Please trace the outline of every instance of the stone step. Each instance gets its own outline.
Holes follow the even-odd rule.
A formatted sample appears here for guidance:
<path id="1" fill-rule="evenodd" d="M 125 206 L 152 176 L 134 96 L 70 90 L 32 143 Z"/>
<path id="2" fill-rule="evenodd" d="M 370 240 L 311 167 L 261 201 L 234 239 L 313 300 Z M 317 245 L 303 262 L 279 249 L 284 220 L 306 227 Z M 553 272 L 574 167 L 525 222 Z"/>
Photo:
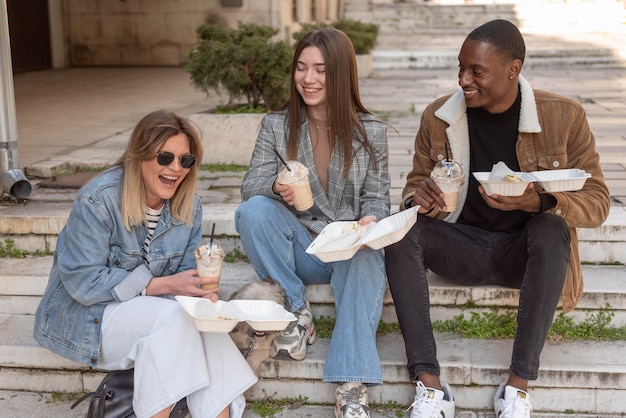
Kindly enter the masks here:
<path id="1" fill-rule="evenodd" d="M 585 342 L 547 342 L 542 355 L 542 369 L 538 380 L 531 384 L 532 402 L 535 412 L 560 412 L 571 411 L 598 414 L 619 414 L 626 410 L 626 365 L 623 359 L 626 342 Z M 102 374 L 60 357 L 37 345 L 32 337 L 33 315 L 1 315 L 0 317 L 0 331 L 3 337 L 0 343 L 0 390 L 14 390 L 34 392 L 76 392 L 93 390 L 101 379 Z M 484 340 L 464 339 L 450 334 L 437 334 L 439 360 L 442 367 L 442 378 L 452 385 L 458 408 L 491 409 L 494 389 L 506 376 L 512 344 L 511 340 Z M 321 378 L 329 340 L 321 337 L 309 350 L 306 359 L 300 362 L 269 359 L 263 363 L 259 372 L 261 381 L 247 392 L 248 400 L 260 400 L 270 396 L 285 398 L 306 397 L 309 403 L 332 403 L 334 399 L 334 385 L 322 383 Z M 408 406 L 414 397 L 414 385 L 409 382 L 402 339 L 399 332 L 378 336 L 377 342 L 385 383 L 370 389 L 370 402 L 385 403 L 393 401 Z"/>
<path id="2" fill-rule="evenodd" d="M 603 48 L 593 49 L 583 48 L 581 49 L 557 50 L 529 51 L 524 67 L 528 69 L 570 68 L 574 67 L 591 68 L 626 68 L 626 60 L 622 56 L 614 54 L 613 50 Z M 422 50 L 376 50 L 372 51 L 373 61 L 373 70 L 416 69 L 452 69 L 458 67 L 458 51 L 434 50 L 420 49 Z"/>
<path id="3" fill-rule="evenodd" d="M 450 320 L 463 313 L 474 312 L 478 313 L 491 311 L 497 309 L 502 311 L 516 308 L 518 299 L 518 291 L 497 286 L 474 287 L 453 285 L 432 274 L 429 278 L 432 320 Z M 53 262 L 53 256 L 3 260 L 3 270 L 0 274 L 0 314 L 15 315 L 33 315 L 47 284 L 47 278 Z M 583 271 L 585 287 L 582 299 L 575 310 L 568 315 L 577 323 L 585 321 L 589 315 L 605 310 L 613 314 L 611 324 L 617 326 L 626 326 L 626 265 L 583 265 Z M 251 265 L 247 262 L 225 263 L 222 273 L 221 297 L 225 299 L 234 291 L 257 277 Z M 306 290 L 308 299 L 311 303 L 316 317 L 335 317 L 334 300 L 330 285 L 309 285 Z M 382 320 L 387 323 L 398 323 L 390 292 L 386 292 Z"/>
<path id="4" fill-rule="evenodd" d="M 16 247 L 30 252 L 41 251 L 53 252 L 56 246 L 56 239 L 67 220 L 72 206 L 72 202 L 44 202 L 34 201 L 24 205 L 18 204 L 11 206 L 0 206 L 0 241 L 11 238 L 15 243 Z M 583 262 L 597 263 L 626 263 L 626 208 L 619 206 L 612 206 L 607 219 L 601 227 L 593 229 L 583 228 L 578 229 L 581 258 Z M 208 237 L 214 222 L 216 235 L 227 250 L 237 247 L 242 248 L 234 223 L 234 213 L 239 203 L 225 203 L 223 204 L 205 204 L 203 208 L 203 229 Z"/>
<path id="5" fill-rule="evenodd" d="M 0 335 L 0 390 L 15 390 L 37 392 L 93 390 L 103 375 L 56 355 L 39 346 L 32 337 L 33 313 L 47 282 L 47 274 L 52 264 L 52 256 L 18 259 L 3 259 L 3 268 L 0 274 Z M 566 409 L 596 413 L 611 414 L 626 410 L 626 365 L 621 354 L 626 347 L 626 341 L 616 343 L 572 342 L 547 343 L 542 359 L 542 372 L 534 391 L 533 404 L 535 411 L 562 412 Z M 458 405 L 467 408 L 490 409 L 494 387 L 504 378 L 512 341 L 467 340 L 447 334 L 438 334 L 439 352 L 444 378 L 452 384 Z M 329 403 L 333 400 L 333 386 L 320 382 L 328 340 L 319 339 L 303 362 L 272 361 L 266 362 L 260 372 L 261 381 L 248 392 L 249 400 L 259 400 L 276 393 L 283 397 L 307 396 L 309 402 Z M 462 312 L 483 312 L 494 308 L 506 309 L 517 304 L 517 291 L 498 287 L 473 287 L 453 286 L 436 277 L 431 277 L 432 319 L 437 320 L 450 319 Z M 585 293 L 579 307 L 571 316 L 578 322 L 607 305 L 611 305 L 614 325 L 626 325 L 626 266 L 584 265 Z M 394 401 L 407 406 L 411 402 L 415 388 L 408 381 L 402 340 L 398 333 L 378 337 L 377 343 L 384 371 L 385 384 L 370 390 L 370 401 L 382 403 Z M 257 277 L 248 262 L 225 264 L 223 271 L 222 297 L 227 298 L 231 292 Z M 334 316 L 333 298 L 329 285 L 307 286 L 307 294 L 315 316 Z M 390 322 L 397 321 L 389 292 L 384 301 L 383 321 Z M 472 308 L 464 311 L 462 307 L 471 303 Z M 555 405 L 550 399 L 564 400 Z"/>
<path id="6" fill-rule="evenodd" d="M 367 8 L 346 6 L 346 17 L 379 24 L 379 34 L 373 54 L 373 70 L 457 68 L 458 62 L 458 50 L 469 31 L 492 19 L 506 19 L 516 24 L 524 35 L 527 49 L 526 69 L 571 68 L 624 68 L 626 64 L 626 51 L 621 40 L 614 42 L 613 37 L 623 36 L 626 10 L 620 2 L 606 0 L 574 4 L 563 2 L 542 2 L 541 13 L 537 13 L 538 3 L 530 1 L 497 1 L 442 4 L 438 2 L 378 2 Z"/>

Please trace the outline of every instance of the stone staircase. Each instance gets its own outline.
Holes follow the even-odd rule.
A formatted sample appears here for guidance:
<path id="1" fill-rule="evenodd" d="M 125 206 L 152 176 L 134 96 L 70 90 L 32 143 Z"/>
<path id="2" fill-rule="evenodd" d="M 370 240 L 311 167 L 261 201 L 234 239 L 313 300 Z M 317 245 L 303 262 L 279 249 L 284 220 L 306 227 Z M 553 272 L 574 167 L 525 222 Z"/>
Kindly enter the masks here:
<path id="1" fill-rule="evenodd" d="M 530 31 L 538 26 L 518 11 L 522 5 L 538 2 L 533 0 L 513 1 L 515 7 L 500 5 L 489 6 L 477 0 L 448 10 L 448 1 L 346 0 L 346 17 L 377 21 L 381 26 L 380 43 L 374 52 L 375 68 L 454 68 L 459 45 L 469 30 L 486 20 L 496 17 L 515 19 Z M 32 337 L 33 315 L 46 283 L 53 257 L 18 259 L 0 258 L 0 389 L 39 392 L 93 390 L 101 379 L 101 374 L 60 357 L 39 346 Z M 603 418 L 623 416 L 626 411 L 626 342 L 548 342 L 543 352 L 540 378 L 530 386 L 534 411 L 563 417 L 567 411 Z M 616 199 L 609 216 L 602 228 L 579 230 L 580 250 L 584 264 L 585 292 L 580 305 L 570 316 L 578 323 L 610 306 L 614 326 L 626 326 L 626 223 L 626 210 Z M 508 340 L 471 340 L 438 333 L 438 353 L 444 379 L 452 385 L 459 409 L 492 411 L 493 392 L 506 374 L 512 342 Z M 58 234 L 70 213 L 73 194 L 71 190 L 49 191 L 32 196 L 27 204 L 0 201 L 0 244 L 10 238 L 20 250 L 53 252 Z M 328 339 L 319 339 L 303 362 L 267 361 L 260 373 L 261 381 L 246 394 L 251 401 L 277 394 L 278 398 L 305 396 L 309 402 L 334 403 L 333 385 L 320 383 Z M 430 293 L 433 320 L 450 319 L 462 313 L 515 309 L 518 291 L 495 287 L 455 287 L 432 276 Z M 529 65 L 541 58 L 545 66 L 593 65 L 616 65 L 606 61 L 608 52 L 597 46 L 603 38 L 593 35 L 572 33 L 568 46 L 550 34 L 525 32 L 529 45 Z M 406 406 L 412 402 L 415 386 L 408 381 L 403 343 L 398 333 L 379 336 L 377 342 L 386 384 L 370 389 L 370 401 L 380 403 L 395 401 Z M 403 174 L 410 166 L 411 150 L 418 118 L 413 114 L 407 118 L 399 118 L 391 123 L 407 134 L 394 139 L 392 201 L 396 209 L 404 182 Z M 227 249 L 241 247 L 232 216 L 238 203 L 206 203 L 204 209 L 203 229 L 210 232 L 213 222 L 220 240 Z M 306 291 L 316 317 L 334 315 L 333 299 L 329 286 L 310 286 Z M 249 263 L 226 264 L 223 274 L 225 294 L 256 277 Z M 375 96 L 380 109 L 404 111 L 408 101 L 388 93 L 388 87 L 382 86 L 386 94 Z M 382 321 L 396 322 L 392 299 L 386 295 Z M 430 29 L 413 10 L 420 6 L 439 29 Z M 418 109 L 424 108 L 421 100 L 430 100 L 425 92 L 409 100 Z M 619 57 L 617 41 L 605 43 L 612 56 Z M 565 12 L 536 14 L 558 20 Z M 84 150 L 86 155 L 103 152 L 91 148 Z M 233 180 L 229 187 L 236 191 L 240 181 Z M 100 140 L 100 145 L 115 148 L 110 142 Z M 598 54 L 597 64 L 588 57 Z M 454 14 L 445 18 L 444 10 Z M 560 2 L 546 1 L 551 6 Z M 597 40 L 595 47 L 588 39 Z M 603 21 L 608 27 L 610 18 Z"/>
<path id="2" fill-rule="evenodd" d="M 622 2 L 611 0 L 601 0 L 592 2 L 522 1 L 518 0 L 500 1 L 402 1 L 348 0 L 346 4 L 346 18 L 380 24 L 378 42 L 373 54 L 373 70 L 434 68 L 439 69 L 456 68 L 458 51 L 466 35 L 474 28 L 492 19 L 505 19 L 514 22 L 523 33 L 527 44 L 527 53 L 525 68 L 539 69 L 544 68 L 582 66 L 594 68 L 623 68 L 626 64 L 626 52 L 623 35 L 626 30 L 625 10 Z M 567 42 L 553 35 L 567 33 Z"/>
<path id="3" fill-rule="evenodd" d="M 39 392 L 92 390 L 101 378 L 101 374 L 60 357 L 39 346 L 32 337 L 33 314 L 47 282 L 47 275 L 52 264 L 52 256 L 21 259 L 1 258 L 0 286 L 0 390 L 21 390 Z M 539 379 L 532 387 L 534 411 L 552 413 L 568 410 L 608 416 L 626 411 L 626 362 L 623 357 L 626 342 L 580 342 L 548 342 L 542 356 L 542 368 Z M 444 377 L 452 386 L 460 409 L 490 410 L 495 386 L 504 378 L 508 366 L 512 340 L 474 340 L 438 333 L 438 351 Z M 330 403 L 334 400 L 333 386 L 320 382 L 328 340 L 319 339 L 303 362 L 267 360 L 260 372 L 261 381 L 247 393 L 249 400 L 262 399 L 275 393 L 282 397 L 306 396 L 309 402 Z M 19 247 L 33 251 L 44 248 L 53 250 L 57 235 L 69 214 L 70 202 L 40 203 L 34 202 L 24 206 L 0 206 L 0 239 L 12 238 Z M 517 303 L 517 291 L 498 287 L 461 287 L 448 284 L 436 277 L 431 277 L 432 320 L 450 319 L 461 313 L 514 309 Z M 584 266 L 586 288 L 583 300 L 572 316 L 578 323 L 610 305 L 615 326 L 626 326 L 626 267 L 620 264 L 590 264 Z M 377 343 L 384 371 L 385 384 L 370 390 L 370 401 L 381 403 L 393 401 L 409 406 L 414 393 L 414 385 L 408 382 L 403 342 L 399 332 L 379 336 Z M 580 230 L 582 259 L 599 263 L 625 262 L 626 214 L 622 206 L 614 206 L 606 223 L 598 230 Z M 216 232 L 227 247 L 240 246 L 231 218 L 236 204 L 210 205 L 205 208 L 204 231 L 210 231 L 212 223 L 216 222 Z M 225 296 L 248 281 L 255 279 L 255 273 L 247 262 L 226 265 L 223 272 Z M 306 291 L 316 316 L 334 316 L 333 300 L 329 285 L 310 286 Z M 387 293 L 382 319 L 386 322 L 396 322 L 392 299 Z"/>

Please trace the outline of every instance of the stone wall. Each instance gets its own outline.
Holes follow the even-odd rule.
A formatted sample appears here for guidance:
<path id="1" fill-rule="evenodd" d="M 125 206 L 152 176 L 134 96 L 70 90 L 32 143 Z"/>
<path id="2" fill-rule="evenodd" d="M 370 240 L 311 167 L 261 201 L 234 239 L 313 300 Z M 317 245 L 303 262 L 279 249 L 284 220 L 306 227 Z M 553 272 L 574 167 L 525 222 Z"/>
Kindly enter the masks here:
<path id="1" fill-rule="evenodd" d="M 335 19 L 341 15 L 343 0 L 240 0 L 241 7 L 226 7 L 221 4 L 239 3 L 225 0 L 63 0 L 63 18 L 70 66 L 177 66 L 183 63 L 196 42 L 196 29 L 200 24 L 208 22 L 225 22 L 234 28 L 238 21 L 252 22 L 271 26 L 279 29 L 278 38 L 291 41 L 291 34 L 298 29 L 298 22 Z"/>

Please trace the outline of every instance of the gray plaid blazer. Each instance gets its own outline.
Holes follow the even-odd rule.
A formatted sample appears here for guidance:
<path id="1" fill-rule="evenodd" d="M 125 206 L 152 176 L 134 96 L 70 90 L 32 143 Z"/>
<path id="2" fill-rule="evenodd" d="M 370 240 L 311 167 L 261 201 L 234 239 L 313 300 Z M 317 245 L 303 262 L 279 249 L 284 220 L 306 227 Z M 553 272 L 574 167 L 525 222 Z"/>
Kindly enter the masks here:
<path id="1" fill-rule="evenodd" d="M 357 141 L 353 141 L 355 156 L 347 178 L 343 177 L 343 158 L 338 150 L 333 151 L 329 162 L 328 185 L 328 194 L 323 190 L 315 163 L 307 119 L 303 116 L 300 131 L 298 150 L 298 160 L 310 169 L 309 179 L 315 204 L 309 210 L 300 212 L 285 203 L 280 196 L 272 192 L 272 186 L 282 165 L 274 150 L 286 159 L 288 123 L 287 112 L 283 111 L 266 115 L 263 119 L 253 152 L 249 169 L 244 178 L 241 190 L 243 202 L 255 195 L 263 195 L 283 202 L 308 229 L 314 238 L 327 224 L 336 221 L 357 220 L 368 215 L 374 215 L 380 220 L 388 216 L 390 212 L 390 179 L 388 171 L 388 147 L 385 124 L 375 120 L 371 115 L 359 113 L 359 117 L 369 140 L 376 152 L 378 170 L 374 170 L 374 164 L 365 148 Z"/>

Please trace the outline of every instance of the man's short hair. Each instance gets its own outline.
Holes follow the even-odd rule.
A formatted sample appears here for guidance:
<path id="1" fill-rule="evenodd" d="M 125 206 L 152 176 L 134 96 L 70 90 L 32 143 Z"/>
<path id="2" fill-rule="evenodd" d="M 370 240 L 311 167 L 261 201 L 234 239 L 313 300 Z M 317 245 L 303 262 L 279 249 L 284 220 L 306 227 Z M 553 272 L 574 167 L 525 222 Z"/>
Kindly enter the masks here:
<path id="1" fill-rule="evenodd" d="M 492 44 L 495 48 L 497 53 L 512 60 L 519 59 L 523 64 L 525 56 L 525 42 L 518 28 L 512 23 L 506 20 L 501 19 L 497 19 L 488 22 L 474 29 L 466 38 Z"/>

